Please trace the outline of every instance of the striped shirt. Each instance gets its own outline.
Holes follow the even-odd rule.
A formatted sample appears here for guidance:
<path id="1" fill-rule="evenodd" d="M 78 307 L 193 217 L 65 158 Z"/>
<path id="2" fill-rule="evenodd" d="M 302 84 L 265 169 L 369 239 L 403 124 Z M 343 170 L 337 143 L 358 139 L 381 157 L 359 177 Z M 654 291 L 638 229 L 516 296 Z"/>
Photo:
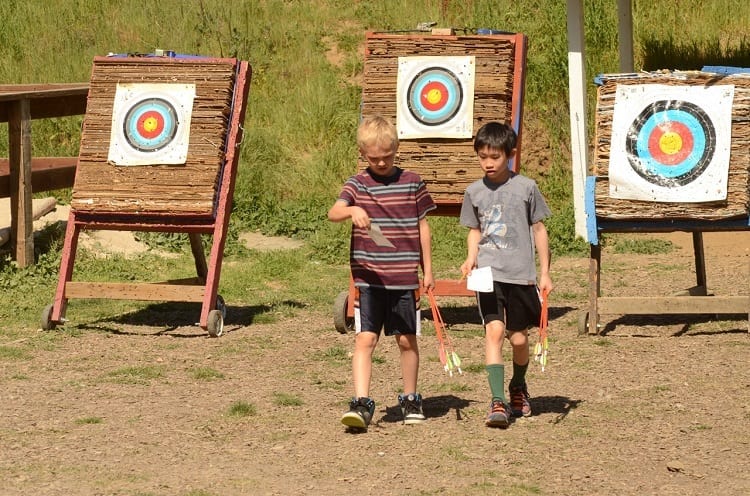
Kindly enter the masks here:
<path id="1" fill-rule="evenodd" d="M 365 286 L 382 287 L 388 289 L 415 289 L 419 287 L 418 269 L 421 258 L 421 249 L 419 231 L 419 222 L 430 211 L 437 208 L 419 175 L 396 167 L 394 174 L 388 177 L 376 175 L 367 169 L 348 179 L 344 185 L 338 199 L 346 202 L 348 206 L 357 206 L 363 208 L 371 219 L 372 224 L 377 224 L 386 237 L 395 247 L 378 246 L 369 235 L 367 230 L 353 226 L 350 247 L 350 264 L 355 285 L 359 287 Z"/>

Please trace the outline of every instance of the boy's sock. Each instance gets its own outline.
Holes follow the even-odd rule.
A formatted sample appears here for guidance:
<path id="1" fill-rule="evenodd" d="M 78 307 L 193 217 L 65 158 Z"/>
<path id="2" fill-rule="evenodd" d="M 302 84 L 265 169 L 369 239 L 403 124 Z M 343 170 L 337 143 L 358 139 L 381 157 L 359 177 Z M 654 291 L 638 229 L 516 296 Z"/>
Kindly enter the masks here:
<path id="1" fill-rule="evenodd" d="M 506 401 L 504 390 L 504 364 L 491 364 L 485 366 L 488 373 L 488 379 L 493 400 L 498 399 L 505 403 Z"/>
<path id="2" fill-rule="evenodd" d="M 518 387 L 522 387 L 525 383 L 525 375 L 528 368 L 529 362 L 523 365 L 520 365 L 513 362 L 513 375 L 510 382 L 509 387 L 511 389 Z"/>

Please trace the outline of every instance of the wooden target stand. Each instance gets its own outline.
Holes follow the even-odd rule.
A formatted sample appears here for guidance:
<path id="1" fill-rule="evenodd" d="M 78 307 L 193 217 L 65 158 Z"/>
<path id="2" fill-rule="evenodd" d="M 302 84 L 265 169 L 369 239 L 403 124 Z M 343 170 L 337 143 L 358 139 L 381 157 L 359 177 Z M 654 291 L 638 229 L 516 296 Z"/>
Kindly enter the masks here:
<path id="1" fill-rule="evenodd" d="M 53 303 L 42 311 L 42 329 L 53 329 L 64 321 L 69 299 L 119 299 L 153 301 L 181 301 L 201 303 L 200 326 L 214 337 L 222 334 L 225 307 L 218 288 L 234 189 L 251 75 L 249 63 L 233 59 L 174 55 L 170 52 L 165 55 L 95 57 L 93 66 L 69 217 L 66 229 L 59 279 Z M 74 265 L 79 236 L 82 230 L 144 231 L 188 234 L 197 274 L 195 278 L 154 283 L 130 283 L 73 281 Z M 189 122 L 179 123 L 189 126 L 186 160 L 181 164 L 114 165 L 108 161 L 118 86 L 126 83 L 146 87 L 146 91 L 125 104 L 135 107 L 145 100 L 154 101 L 149 91 L 172 85 L 186 85 L 195 89 L 191 106 L 177 107 L 175 121 L 186 116 L 186 108 L 191 110 Z M 205 256 L 201 238 L 203 234 L 212 236 L 209 259 Z M 175 141 L 160 145 L 162 155 Z"/>
<path id="2" fill-rule="evenodd" d="M 398 155 L 398 167 L 419 173 L 437 206 L 431 215 L 459 216 L 465 188 L 483 175 L 473 148 L 473 137 L 483 124 L 493 121 L 505 122 L 513 127 L 518 136 L 516 159 L 508 165 L 515 173 L 520 170 L 527 39 L 523 34 L 480 29 L 477 34 L 455 35 L 452 30 L 436 29 L 431 32 L 422 32 L 413 34 L 370 32 L 366 33 L 366 43 L 361 111 L 362 117 L 377 114 L 397 123 L 397 82 L 400 57 L 435 56 L 475 56 L 475 67 L 472 136 L 468 138 L 423 138 L 401 139 Z M 334 326 L 339 333 L 346 333 L 354 328 L 354 285 L 350 277 L 349 289 L 338 294 L 333 303 Z M 476 293 L 467 290 L 464 280 L 435 280 L 434 296 L 472 296 Z M 357 169 L 367 168 L 367 162 L 360 156 Z"/>
<path id="3" fill-rule="evenodd" d="M 601 76 L 602 83 L 598 89 L 594 167 L 597 174 L 587 177 L 585 188 L 585 207 L 588 239 L 590 244 L 588 306 L 578 317 L 578 333 L 597 335 L 601 332 L 599 321 L 602 314 L 658 315 L 667 314 L 748 314 L 748 329 L 750 333 L 750 295 L 712 295 L 708 288 L 703 240 L 703 232 L 733 232 L 750 230 L 750 127 L 746 124 L 750 116 L 750 75 L 736 76 L 699 72 L 671 74 L 634 74 Z M 703 86 L 729 84 L 734 85 L 731 126 L 731 143 L 726 201 L 690 203 L 612 199 L 609 194 L 609 165 L 614 107 L 614 94 L 618 84 L 645 84 Z M 601 296 L 601 247 L 598 239 L 602 233 L 655 233 L 676 231 L 691 232 L 693 243 L 696 283 L 679 294 L 663 296 L 655 295 Z"/>

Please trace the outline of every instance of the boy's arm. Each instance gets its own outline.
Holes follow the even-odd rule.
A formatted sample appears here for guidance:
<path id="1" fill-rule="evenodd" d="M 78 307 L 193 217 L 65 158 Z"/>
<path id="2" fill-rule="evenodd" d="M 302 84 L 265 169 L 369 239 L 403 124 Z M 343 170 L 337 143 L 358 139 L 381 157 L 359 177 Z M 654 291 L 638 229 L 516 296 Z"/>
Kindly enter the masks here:
<path id="1" fill-rule="evenodd" d="M 337 200 L 328 212 L 328 219 L 334 222 L 341 222 L 347 219 L 351 218 L 353 224 L 358 227 L 366 229 L 370 227 L 371 221 L 366 211 L 360 207 L 356 206 L 350 206 L 345 200 Z"/>
<path id="2" fill-rule="evenodd" d="M 545 226 L 542 221 L 533 224 L 532 228 L 537 254 L 539 261 L 539 288 L 542 292 L 546 291 L 551 293 L 553 285 L 550 274 L 551 258 L 551 252 L 549 248 L 549 243 L 548 234 Z"/>
<path id="3" fill-rule="evenodd" d="M 467 257 L 465 261 L 461 266 L 460 271 L 461 269 L 462 276 L 466 277 L 476 266 L 479 247 L 479 242 L 481 238 L 481 233 L 479 228 L 470 228 L 467 238 Z"/>
<path id="4" fill-rule="evenodd" d="M 434 279 L 432 271 L 431 246 L 431 231 L 426 216 L 419 220 L 419 234 L 422 260 L 423 280 L 423 288 L 434 288 Z"/>

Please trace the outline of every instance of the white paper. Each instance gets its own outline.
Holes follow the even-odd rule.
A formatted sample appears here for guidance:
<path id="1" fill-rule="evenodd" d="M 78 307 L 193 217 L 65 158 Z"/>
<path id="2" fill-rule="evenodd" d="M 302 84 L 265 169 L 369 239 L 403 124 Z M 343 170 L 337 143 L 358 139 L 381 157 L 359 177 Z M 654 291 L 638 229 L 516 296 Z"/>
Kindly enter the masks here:
<path id="1" fill-rule="evenodd" d="M 383 234 L 380 228 L 377 224 L 371 224 L 370 228 L 368 231 L 368 233 L 371 238 L 378 246 L 396 248 Z"/>
<path id="2" fill-rule="evenodd" d="M 488 267 L 477 268 L 471 271 L 467 278 L 467 289 L 471 291 L 484 292 L 492 292 L 494 288 L 492 273 L 492 269 L 488 265 Z"/>

